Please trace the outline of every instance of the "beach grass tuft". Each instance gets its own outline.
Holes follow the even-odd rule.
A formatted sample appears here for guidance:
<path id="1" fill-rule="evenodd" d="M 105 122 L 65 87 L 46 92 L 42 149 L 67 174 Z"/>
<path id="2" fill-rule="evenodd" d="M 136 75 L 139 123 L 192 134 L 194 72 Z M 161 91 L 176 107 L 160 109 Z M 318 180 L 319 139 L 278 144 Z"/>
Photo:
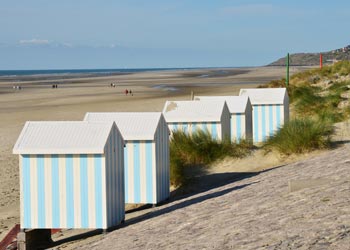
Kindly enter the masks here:
<path id="1" fill-rule="evenodd" d="M 287 123 L 279 130 L 272 136 L 268 139 L 264 145 L 265 150 L 269 150 L 274 149 L 285 155 L 288 155 L 296 153 L 303 153 L 318 149 L 330 148 L 331 144 L 331 136 L 333 132 L 333 127 L 329 122 L 322 120 L 318 120 L 307 118 L 302 118 L 300 119 L 295 119 L 291 120 Z"/>
<path id="2" fill-rule="evenodd" d="M 172 185 L 178 186 L 184 183 L 186 178 L 184 169 L 193 166 L 200 166 L 204 167 L 214 161 L 222 158 L 228 156 L 239 158 L 247 156 L 250 152 L 252 148 L 252 144 L 244 140 L 243 140 L 238 143 L 231 143 L 229 139 L 221 141 L 214 139 L 208 131 L 198 130 L 191 134 L 191 135 L 180 130 L 173 132 L 170 144 L 170 179 Z"/>

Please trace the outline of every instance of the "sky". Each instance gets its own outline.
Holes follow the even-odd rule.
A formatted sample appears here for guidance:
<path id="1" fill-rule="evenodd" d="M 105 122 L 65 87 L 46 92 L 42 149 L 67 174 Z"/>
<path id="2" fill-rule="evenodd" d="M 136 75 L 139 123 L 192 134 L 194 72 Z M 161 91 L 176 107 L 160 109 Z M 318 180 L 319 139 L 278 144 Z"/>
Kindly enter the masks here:
<path id="1" fill-rule="evenodd" d="M 0 0 L 0 70 L 39 69 L 80 69 L 103 68 L 158 68 L 191 67 L 233 67 L 265 65 L 283 56 L 287 53 L 329 51 L 350 44 L 349 27 L 350 0 L 292 0 L 271 0 L 261 1 L 239 0 L 109 0 Z"/>

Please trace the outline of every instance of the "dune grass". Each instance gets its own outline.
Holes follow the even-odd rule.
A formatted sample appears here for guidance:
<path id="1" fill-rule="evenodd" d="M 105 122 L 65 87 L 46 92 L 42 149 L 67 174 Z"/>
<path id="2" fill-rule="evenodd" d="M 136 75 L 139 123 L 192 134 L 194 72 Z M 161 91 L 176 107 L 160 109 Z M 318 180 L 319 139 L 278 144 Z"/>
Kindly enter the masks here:
<path id="1" fill-rule="evenodd" d="M 329 122 L 307 118 L 302 118 L 300 119 L 294 119 L 285 124 L 285 125 L 266 141 L 263 147 L 267 150 L 275 149 L 284 155 L 288 155 L 296 153 L 303 153 L 312 151 L 312 150 L 328 148 L 331 146 L 331 136 L 333 132 L 332 126 Z"/>
<path id="2" fill-rule="evenodd" d="M 177 186 L 183 184 L 186 180 L 184 172 L 186 168 L 196 165 L 204 166 L 224 157 L 229 156 L 238 158 L 243 157 L 249 154 L 252 147 L 251 143 L 242 140 L 240 143 L 231 143 L 228 139 L 221 141 L 212 138 L 211 134 L 208 131 L 198 130 L 191 135 L 180 130 L 173 133 L 170 145 L 170 176 L 171 184 Z"/>

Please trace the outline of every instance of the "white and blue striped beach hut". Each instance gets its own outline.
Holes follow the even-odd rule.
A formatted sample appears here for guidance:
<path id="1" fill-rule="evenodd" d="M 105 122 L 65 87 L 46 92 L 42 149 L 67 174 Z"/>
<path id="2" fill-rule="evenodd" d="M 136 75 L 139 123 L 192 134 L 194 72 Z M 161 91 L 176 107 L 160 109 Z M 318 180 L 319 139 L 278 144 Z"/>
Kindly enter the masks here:
<path id="1" fill-rule="evenodd" d="M 181 130 L 187 133 L 191 134 L 198 129 L 209 132 L 214 139 L 222 140 L 226 138 L 230 139 L 230 113 L 225 100 L 207 100 L 203 101 L 166 101 L 163 111 L 164 116 L 170 130 L 171 131 Z"/>
<path id="2" fill-rule="evenodd" d="M 124 141 L 115 123 L 61 122 L 26 122 L 24 127 L 13 149 L 13 154 L 19 154 L 20 180 L 20 209 L 21 229 L 71 228 L 76 229 L 86 228 L 105 229 L 116 226 L 124 220 L 125 216 L 124 187 L 124 157 L 123 153 Z"/>
<path id="3" fill-rule="evenodd" d="M 265 141 L 268 137 L 272 135 L 285 123 L 289 120 L 289 99 L 288 94 L 286 88 L 259 88 L 255 89 L 241 89 L 239 96 L 247 96 L 249 97 L 253 107 L 253 141 L 257 143 Z"/>
<path id="4" fill-rule="evenodd" d="M 170 194 L 170 176 L 169 135 L 169 129 L 161 112 L 112 112 L 110 113 L 87 113 L 85 116 L 85 121 L 115 121 L 125 141 L 126 146 L 124 150 L 125 168 L 125 199 L 126 203 L 143 204 L 156 204 L 169 198 Z"/>
<path id="5" fill-rule="evenodd" d="M 194 99 L 197 100 L 225 100 L 231 115 L 231 142 L 239 142 L 242 138 L 252 142 L 252 107 L 248 96 L 195 96 Z"/>

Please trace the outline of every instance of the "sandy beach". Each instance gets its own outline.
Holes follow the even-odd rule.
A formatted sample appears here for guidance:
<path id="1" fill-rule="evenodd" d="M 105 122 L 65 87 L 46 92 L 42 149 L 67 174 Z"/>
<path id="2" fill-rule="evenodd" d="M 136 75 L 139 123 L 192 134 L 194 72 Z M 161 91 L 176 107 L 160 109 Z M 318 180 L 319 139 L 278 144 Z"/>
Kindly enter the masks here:
<path id="1" fill-rule="evenodd" d="M 9 229 L 19 222 L 19 199 L 18 156 L 12 154 L 12 149 L 25 122 L 31 120 L 82 120 L 86 112 L 111 111 L 161 111 L 166 100 L 182 100 L 190 98 L 191 91 L 198 95 L 233 95 L 238 94 L 239 89 L 253 87 L 284 76 L 286 70 L 282 67 L 260 67 L 256 68 L 208 69 L 149 72 L 102 76 L 92 76 L 56 77 L 41 76 L 29 77 L 0 77 L 0 208 L 0 241 Z M 132 90 L 133 96 L 124 94 L 125 89 Z M 13 89 L 13 85 L 19 85 L 23 88 L 19 90 Z M 292 68 L 292 73 L 301 70 L 301 68 Z M 52 89 L 52 84 L 58 84 L 58 89 Z M 117 87 L 110 87 L 110 83 L 115 83 Z"/>

